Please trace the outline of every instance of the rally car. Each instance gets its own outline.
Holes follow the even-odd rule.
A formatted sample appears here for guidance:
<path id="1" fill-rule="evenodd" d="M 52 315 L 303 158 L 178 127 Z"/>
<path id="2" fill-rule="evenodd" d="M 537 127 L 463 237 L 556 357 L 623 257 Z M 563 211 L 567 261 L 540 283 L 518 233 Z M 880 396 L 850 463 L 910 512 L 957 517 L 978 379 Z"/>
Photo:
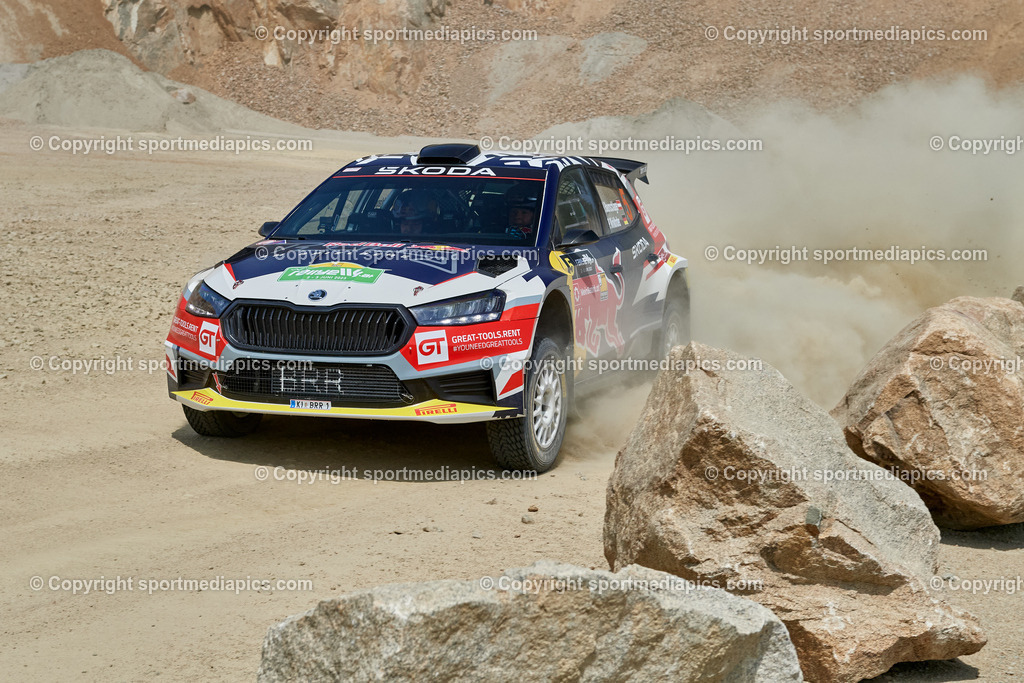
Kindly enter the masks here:
<path id="1" fill-rule="evenodd" d="M 488 154 L 468 143 L 424 146 L 417 154 L 369 156 L 353 161 L 330 176 L 285 217 L 260 227 L 262 239 L 190 279 L 183 291 L 165 344 L 170 397 L 181 403 L 191 428 L 206 436 L 240 436 L 255 430 L 263 414 L 369 418 L 456 423 L 487 421 L 488 442 L 494 458 L 504 468 L 546 472 L 557 458 L 576 391 L 601 376 L 609 360 L 662 358 L 671 346 L 689 341 L 689 297 L 685 259 L 673 254 L 639 199 L 633 182 L 646 179 L 646 164 L 625 159 Z"/>

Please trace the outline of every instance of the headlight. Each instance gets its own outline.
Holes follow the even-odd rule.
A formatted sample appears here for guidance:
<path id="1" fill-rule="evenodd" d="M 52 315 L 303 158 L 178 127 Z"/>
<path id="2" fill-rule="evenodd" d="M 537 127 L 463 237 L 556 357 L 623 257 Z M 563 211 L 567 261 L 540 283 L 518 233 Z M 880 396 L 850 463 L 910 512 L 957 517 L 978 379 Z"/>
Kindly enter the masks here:
<path id="1" fill-rule="evenodd" d="M 498 320 L 501 316 L 505 302 L 505 294 L 498 290 L 416 307 L 410 310 L 420 326 L 438 326 L 474 324 Z"/>
<path id="2" fill-rule="evenodd" d="M 204 283 L 206 282 L 201 282 L 193 291 L 186 304 L 186 309 L 195 316 L 218 318 L 224 309 L 229 305 L 230 301 L 213 290 Z"/>

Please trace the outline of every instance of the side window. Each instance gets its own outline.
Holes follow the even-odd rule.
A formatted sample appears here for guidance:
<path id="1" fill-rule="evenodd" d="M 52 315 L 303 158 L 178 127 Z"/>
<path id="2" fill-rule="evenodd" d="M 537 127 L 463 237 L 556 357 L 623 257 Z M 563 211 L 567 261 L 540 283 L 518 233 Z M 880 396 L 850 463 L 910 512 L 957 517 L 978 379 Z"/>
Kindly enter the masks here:
<path id="1" fill-rule="evenodd" d="M 590 174 L 598 195 L 608 225 L 611 232 L 617 232 L 626 229 L 631 226 L 638 216 L 638 211 L 632 199 L 626 189 L 615 175 L 605 170 L 593 170 Z"/>
<path id="2" fill-rule="evenodd" d="M 572 229 L 589 229 L 600 235 L 604 234 L 604 227 L 589 184 L 582 169 L 574 168 L 563 172 L 560 176 L 556 195 L 555 216 L 557 225 L 556 240 Z"/>
<path id="3" fill-rule="evenodd" d="M 301 235 L 317 235 L 333 231 L 337 220 L 338 197 L 334 197 L 314 215 L 310 217 L 304 225 L 298 230 L 296 234 Z"/>

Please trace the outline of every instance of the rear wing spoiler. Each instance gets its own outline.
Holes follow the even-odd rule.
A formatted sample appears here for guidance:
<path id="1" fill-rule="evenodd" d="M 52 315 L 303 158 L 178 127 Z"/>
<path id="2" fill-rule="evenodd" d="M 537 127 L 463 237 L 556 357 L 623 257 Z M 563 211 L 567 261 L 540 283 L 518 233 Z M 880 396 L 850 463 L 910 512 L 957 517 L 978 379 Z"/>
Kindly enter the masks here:
<path id="1" fill-rule="evenodd" d="M 606 163 L 625 176 L 629 181 L 635 185 L 636 181 L 639 180 L 649 184 L 647 176 L 647 163 L 628 159 L 604 157 L 591 157 L 593 160 Z"/>

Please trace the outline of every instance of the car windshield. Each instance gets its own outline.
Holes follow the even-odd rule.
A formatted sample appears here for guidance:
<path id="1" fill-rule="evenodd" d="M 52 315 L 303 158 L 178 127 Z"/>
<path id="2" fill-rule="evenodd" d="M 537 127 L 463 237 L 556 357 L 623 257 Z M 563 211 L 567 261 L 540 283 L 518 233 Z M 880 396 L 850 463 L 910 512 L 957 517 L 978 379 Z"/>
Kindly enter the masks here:
<path id="1" fill-rule="evenodd" d="M 294 238 L 348 240 L 426 241 L 504 246 L 535 246 L 545 174 L 542 170 L 458 167 L 411 167 L 416 171 L 441 171 L 436 175 L 403 175 L 395 172 L 403 169 L 376 168 L 357 169 L 350 175 L 336 175 L 301 203 L 273 232 L 273 238 Z"/>

